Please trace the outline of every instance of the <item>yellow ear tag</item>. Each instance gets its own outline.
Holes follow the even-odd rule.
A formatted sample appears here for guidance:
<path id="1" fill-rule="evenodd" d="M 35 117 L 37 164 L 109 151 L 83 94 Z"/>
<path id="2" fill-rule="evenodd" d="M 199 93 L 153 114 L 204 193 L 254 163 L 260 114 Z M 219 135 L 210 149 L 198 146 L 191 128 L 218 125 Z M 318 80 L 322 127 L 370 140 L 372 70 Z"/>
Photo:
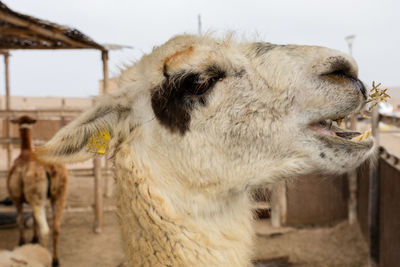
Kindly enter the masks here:
<path id="1" fill-rule="evenodd" d="M 86 146 L 87 147 L 89 152 L 103 154 L 105 153 L 108 147 L 109 141 L 112 139 L 108 130 L 100 130 L 102 131 L 98 132 L 90 137 Z"/>

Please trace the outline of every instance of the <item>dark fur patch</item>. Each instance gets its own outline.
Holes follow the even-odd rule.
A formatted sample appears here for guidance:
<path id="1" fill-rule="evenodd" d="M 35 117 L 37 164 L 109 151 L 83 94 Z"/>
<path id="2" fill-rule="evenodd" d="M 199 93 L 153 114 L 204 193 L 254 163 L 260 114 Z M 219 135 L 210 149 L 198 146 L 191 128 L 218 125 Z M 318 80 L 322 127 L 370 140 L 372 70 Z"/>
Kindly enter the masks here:
<path id="1" fill-rule="evenodd" d="M 278 46 L 277 45 L 269 43 L 260 42 L 256 42 L 255 44 L 254 42 L 254 49 L 257 56 L 260 56 L 268 52 L 274 48 Z"/>
<path id="2" fill-rule="evenodd" d="M 200 105 L 205 106 L 207 102 L 207 96 L 211 88 L 213 88 L 216 82 L 226 76 L 226 72 L 216 65 L 210 65 L 203 73 L 199 73 L 187 71 L 182 72 L 171 75 L 167 73 L 166 67 L 164 67 L 164 73 L 165 79 L 161 85 L 153 89 L 152 96 L 152 107 L 158 121 L 173 132 L 178 132 L 183 135 L 189 128 L 190 121 L 191 117 L 190 113 L 194 109 L 196 105 Z"/>
<path id="3" fill-rule="evenodd" d="M 326 154 L 325 156 L 325 153 L 321 152 L 320 155 L 321 158 L 325 158 Z"/>

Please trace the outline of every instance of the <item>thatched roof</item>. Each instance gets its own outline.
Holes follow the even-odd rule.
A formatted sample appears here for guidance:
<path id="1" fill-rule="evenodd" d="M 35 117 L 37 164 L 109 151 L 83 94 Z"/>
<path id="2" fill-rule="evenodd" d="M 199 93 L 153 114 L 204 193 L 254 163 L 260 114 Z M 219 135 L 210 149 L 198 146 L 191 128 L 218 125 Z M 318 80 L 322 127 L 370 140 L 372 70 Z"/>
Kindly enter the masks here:
<path id="1" fill-rule="evenodd" d="M 97 43 L 81 32 L 76 29 L 43 20 L 16 12 L 10 9 L 0 1 L 0 49 L 85 49 L 93 49 L 106 50 L 106 48 Z"/>

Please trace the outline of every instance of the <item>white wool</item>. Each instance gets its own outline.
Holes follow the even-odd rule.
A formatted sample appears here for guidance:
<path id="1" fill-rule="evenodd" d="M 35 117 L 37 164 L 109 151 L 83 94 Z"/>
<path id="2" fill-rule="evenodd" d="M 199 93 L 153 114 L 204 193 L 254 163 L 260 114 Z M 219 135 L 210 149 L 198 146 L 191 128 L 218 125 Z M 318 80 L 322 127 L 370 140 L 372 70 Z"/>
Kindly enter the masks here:
<path id="1" fill-rule="evenodd" d="M 3 250 L 0 251 L 0 266 L 5 267 L 50 267 L 52 262 L 52 258 L 49 251 L 43 247 L 39 245 L 28 244 L 23 246 L 15 248 L 13 251 Z"/>

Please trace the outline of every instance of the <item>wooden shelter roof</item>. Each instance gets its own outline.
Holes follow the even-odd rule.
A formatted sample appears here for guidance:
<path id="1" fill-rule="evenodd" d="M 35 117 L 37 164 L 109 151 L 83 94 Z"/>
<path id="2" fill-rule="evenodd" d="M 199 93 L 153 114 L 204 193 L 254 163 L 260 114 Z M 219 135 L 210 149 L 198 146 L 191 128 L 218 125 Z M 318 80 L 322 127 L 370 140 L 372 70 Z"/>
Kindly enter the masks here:
<path id="1" fill-rule="evenodd" d="M 77 29 L 40 19 L 13 11 L 0 1 L 0 49 L 6 50 L 11 49 L 97 49 L 105 51 L 105 47 L 97 43 Z"/>

